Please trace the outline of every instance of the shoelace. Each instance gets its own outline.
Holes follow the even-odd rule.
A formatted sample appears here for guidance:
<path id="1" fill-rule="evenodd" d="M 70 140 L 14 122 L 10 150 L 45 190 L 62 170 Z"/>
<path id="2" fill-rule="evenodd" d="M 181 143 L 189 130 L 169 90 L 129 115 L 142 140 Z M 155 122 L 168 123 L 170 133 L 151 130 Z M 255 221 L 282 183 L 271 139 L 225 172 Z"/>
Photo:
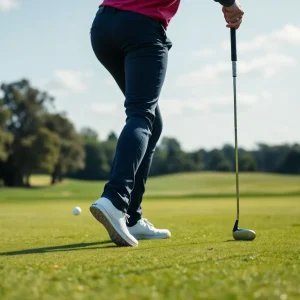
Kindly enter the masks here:
<path id="1" fill-rule="evenodd" d="M 131 217 L 127 214 L 125 212 L 124 214 L 125 222 L 128 223 L 129 223 L 128 219 Z"/>
<path id="2" fill-rule="evenodd" d="M 150 227 L 154 227 L 154 225 L 148 221 L 149 220 L 144 218 L 141 220 L 145 221 L 143 222 Z"/>

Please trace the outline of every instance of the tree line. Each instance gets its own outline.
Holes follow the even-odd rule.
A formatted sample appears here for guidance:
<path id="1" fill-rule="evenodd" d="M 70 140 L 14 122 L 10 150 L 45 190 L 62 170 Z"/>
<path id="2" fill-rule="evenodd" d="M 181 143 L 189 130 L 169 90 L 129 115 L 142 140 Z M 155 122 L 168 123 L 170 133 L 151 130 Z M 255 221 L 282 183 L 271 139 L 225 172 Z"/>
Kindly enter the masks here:
<path id="1" fill-rule="evenodd" d="M 62 181 L 64 177 L 68 177 L 85 180 L 107 180 L 112 162 L 118 136 L 112 131 L 104 141 L 100 139 L 95 130 L 87 127 L 82 129 L 77 132 L 74 126 L 64 113 L 55 112 L 54 99 L 47 93 L 32 87 L 29 81 L 24 79 L 16 82 L 1 85 L 2 96 L 0 98 L 0 182 L 6 186 L 30 186 L 30 175 L 37 173 L 44 173 L 51 174 L 51 184 Z M 163 137 L 156 150 L 150 174 L 152 176 L 182 172 L 212 171 L 231 172 L 235 170 L 235 154 L 233 145 L 225 145 L 221 148 L 208 150 L 202 149 L 189 152 L 184 152 L 177 138 Z M 260 142 L 255 150 L 239 149 L 239 168 L 241 172 L 265 172 L 295 174 L 300 174 L 300 145 L 296 143 L 271 146 Z"/>

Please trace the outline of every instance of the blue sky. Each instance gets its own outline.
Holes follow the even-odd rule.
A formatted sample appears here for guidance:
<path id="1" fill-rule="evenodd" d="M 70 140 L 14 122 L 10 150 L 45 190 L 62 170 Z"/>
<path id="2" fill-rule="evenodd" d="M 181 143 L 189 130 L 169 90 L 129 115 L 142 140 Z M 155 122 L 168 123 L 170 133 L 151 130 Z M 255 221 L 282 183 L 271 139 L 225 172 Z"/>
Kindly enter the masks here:
<path id="1" fill-rule="evenodd" d="M 103 140 L 112 129 L 119 133 L 124 125 L 125 119 L 123 106 L 124 98 L 106 70 L 98 63 L 91 49 L 89 35 L 91 23 L 101 1 L 95 0 L 86 1 L 78 0 L 51 1 L 25 0 L 0 0 L 0 28 L 1 44 L 0 67 L 0 82 L 8 83 L 25 77 L 29 79 L 33 86 L 47 91 L 56 98 L 56 106 L 59 111 L 66 111 L 68 116 L 79 129 L 84 126 L 89 126 L 96 130 Z M 220 5 L 211 0 L 182 0 L 178 13 L 171 22 L 167 32 L 174 45 L 169 54 L 169 64 L 165 84 L 159 101 L 164 119 L 164 127 L 163 136 L 172 136 L 178 139 L 185 150 L 219 147 L 226 143 L 234 144 L 232 85 L 229 43 L 229 31 L 225 26 Z M 300 21 L 299 17 L 300 3 L 296 0 L 289 0 L 289 5 L 274 5 L 275 0 L 254 1 L 240 0 L 245 12 L 244 21 L 237 34 L 238 46 L 238 130 L 240 147 L 254 148 L 257 142 L 265 142 L 270 144 L 300 142 L 300 87 L 299 83 L 300 43 Z"/>

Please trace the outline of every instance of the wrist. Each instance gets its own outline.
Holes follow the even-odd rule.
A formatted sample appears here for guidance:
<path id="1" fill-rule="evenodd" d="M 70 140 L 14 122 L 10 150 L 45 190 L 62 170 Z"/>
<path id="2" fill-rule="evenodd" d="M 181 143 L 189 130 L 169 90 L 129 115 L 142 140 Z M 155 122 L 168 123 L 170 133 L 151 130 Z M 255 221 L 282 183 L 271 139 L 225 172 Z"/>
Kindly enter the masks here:
<path id="1" fill-rule="evenodd" d="M 214 0 L 215 2 L 219 2 L 222 6 L 227 7 L 229 7 L 233 5 L 233 3 L 234 5 L 236 1 L 234 0 Z"/>

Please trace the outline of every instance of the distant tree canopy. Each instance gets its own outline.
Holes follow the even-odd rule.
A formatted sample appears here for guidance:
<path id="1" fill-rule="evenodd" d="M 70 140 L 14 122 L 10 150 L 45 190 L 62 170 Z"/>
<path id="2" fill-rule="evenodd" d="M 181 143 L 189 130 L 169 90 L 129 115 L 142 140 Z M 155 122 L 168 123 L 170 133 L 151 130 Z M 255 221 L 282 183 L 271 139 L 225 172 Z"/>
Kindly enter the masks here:
<path id="1" fill-rule="evenodd" d="M 83 167 L 84 154 L 83 143 L 80 137 L 76 132 L 72 124 L 64 117 L 58 114 L 51 114 L 48 109 L 52 104 L 54 99 L 47 94 L 32 87 L 26 79 L 9 84 L 2 84 L 1 88 L 3 95 L 0 101 L 0 150 L 1 168 L 0 175 L 3 179 L 5 185 L 10 186 L 21 186 L 28 185 L 30 175 L 39 170 L 52 173 L 53 183 L 58 179 L 61 179 L 63 174 L 72 169 L 78 169 Z"/>
<path id="2" fill-rule="evenodd" d="M 3 109 L 3 101 L 4 100 L 0 99 L 0 163 L 6 160 L 9 154 L 9 148 L 11 145 L 13 141 L 13 135 L 5 129 L 5 123 L 9 121 L 10 117 L 10 112 L 6 110 Z M 1 175 L 1 170 L 0 173 Z"/>
<path id="3" fill-rule="evenodd" d="M 150 176 L 156 176 L 181 172 L 217 171 L 222 172 L 233 172 L 235 169 L 235 150 L 233 146 L 229 145 L 225 145 L 220 149 L 205 150 L 201 149 L 190 152 L 183 151 L 178 141 L 174 138 L 164 137 L 161 141 L 156 150 L 150 172 Z M 258 171 L 265 172 L 273 172 L 295 174 L 300 174 L 300 145 L 292 145 L 270 146 L 266 148 L 258 144 L 258 150 L 248 151 L 244 149 L 239 149 L 239 170 L 242 172 L 254 172 Z M 85 168 L 74 173 L 68 174 L 68 176 L 79 179 L 94 180 L 107 180 L 114 155 L 115 148 L 117 139 L 113 142 L 108 139 L 104 142 L 96 139 L 85 138 L 85 151 L 86 155 L 85 162 Z M 273 154 L 273 162 L 266 167 L 269 162 L 268 154 L 271 150 Z M 263 150 L 267 148 L 267 155 Z"/>
<path id="4" fill-rule="evenodd" d="M 29 185 L 29 178 L 33 173 L 40 172 L 51 174 L 52 184 L 59 182 L 65 177 L 69 177 L 86 180 L 107 180 L 114 157 L 118 137 L 114 132 L 110 132 L 105 140 L 101 140 L 94 129 L 87 127 L 83 128 L 77 133 L 71 121 L 64 114 L 53 112 L 54 99 L 46 93 L 32 87 L 27 79 L 0 86 L 3 95 L 0 99 L 0 180 L 7 186 L 24 186 Z M 233 146 L 226 144 L 222 148 L 209 150 L 201 149 L 188 152 L 183 150 L 178 140 L 173 137 L 164 137 L 157 147 L 150 172 L 150 176 L 155 176 L 180 172 L 216 171 L 225 172 L 233 172 L 235 168 L 235 150 Z M 300 144 L 287 145 L 289 144 L 271 146 L 261 143 L 253 150 L 239 149 L 239 171 L 244 172 L 273 172 L 289 174 L 300 174 Z"/>
<path id="5" fill-rule="evenodd" d="M 72 178 L 88 180 L 107 180 L 114 156 L 117 141 L 117 137 L 115 133 L 111 132 L 108 136 L 107 141 L 99 141 L 98 136 L 94 130 L 90 128 L 83 128 L 81 131 L 81 136 L 84 140 L 85 158 L 85 167 L 81 170 L 76 171 L 78 172 L 71 172 L 67 175 Z"/>

